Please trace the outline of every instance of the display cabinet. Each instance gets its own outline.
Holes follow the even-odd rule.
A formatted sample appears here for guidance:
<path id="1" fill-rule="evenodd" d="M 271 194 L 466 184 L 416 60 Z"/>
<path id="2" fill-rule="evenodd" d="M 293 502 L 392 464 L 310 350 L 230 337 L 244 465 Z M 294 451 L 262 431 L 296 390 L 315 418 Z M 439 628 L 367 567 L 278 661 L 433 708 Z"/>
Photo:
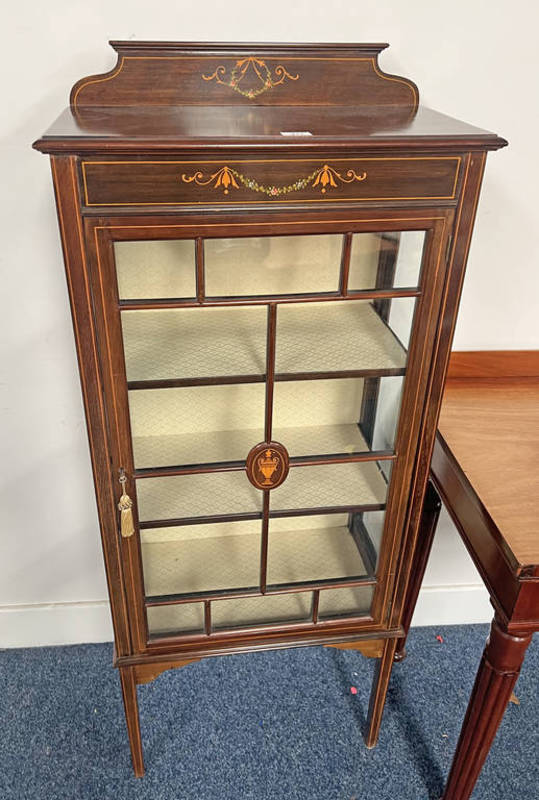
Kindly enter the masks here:
<path id="1" fill-rule="evenodd" d="M 115 665 L 119 667 L 135 774 L 144 774 L 135 687 L 166 670 L 217 655 L 292 646 L 323 645 L 356 649 L 378 660 L 366 733 L 368 747 L 376 743 L 395 651 L 414 592 L 414 563 L 424 555 L 418 528 L 441 394 L 486 153 L 505 144 L 499 137 L 420 107 L 414 83 L 380 71 L 377 57 L 385 45 L 273 45 L 112 42 L 119 59 L 112 72 L 83 79 L 72 90 L 70 107 L 34 147 L 50 154 L 83 389 L 115 639 Z"/>

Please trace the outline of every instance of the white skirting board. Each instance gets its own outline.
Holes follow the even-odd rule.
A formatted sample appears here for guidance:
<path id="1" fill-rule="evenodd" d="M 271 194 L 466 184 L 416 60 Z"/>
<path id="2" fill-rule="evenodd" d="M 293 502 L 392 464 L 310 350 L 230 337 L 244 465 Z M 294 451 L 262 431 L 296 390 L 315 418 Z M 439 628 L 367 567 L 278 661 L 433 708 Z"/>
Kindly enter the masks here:
<path id="1" fill-rule="evenodd" d="M 431 585 L 423 587 L 419 594 L 412 625 L 417 626 L 427 626 L 482 623 L 491 622 L 494 612 L 489 600 L 489 596 L 483 584 L 478 584 L 450 585 Z"/>
<path id="2" fill-rule="evenodd" d="M 0 648 L 30 647 L 101 642 L 112 641 L 112 624 L 108 601 L 101 601 L 44 603 L 20 605 L 0 605 Z"/>
<path id="3" fill-rule="evenodd" d="M 23 605 L 0 605 L 0 648 L 31 647 L 53 645 L 105 642 L 112 640 L 112 626 L 107 601 L 89 601 Z M 413 622 L 417 626 L 434 625 L 468 624 L 491 621 L 493 614 L 487 593 L 481 583 L 455 586 L 426 586 L 420 594 Z"/>

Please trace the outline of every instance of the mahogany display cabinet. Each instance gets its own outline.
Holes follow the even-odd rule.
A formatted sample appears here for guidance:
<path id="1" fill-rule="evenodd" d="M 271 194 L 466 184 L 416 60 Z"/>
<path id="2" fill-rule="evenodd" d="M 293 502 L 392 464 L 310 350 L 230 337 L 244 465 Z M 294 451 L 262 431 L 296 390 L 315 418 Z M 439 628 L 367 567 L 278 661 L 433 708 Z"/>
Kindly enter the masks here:
<path id="1" fill-rule="evenodd" d="M 421 107 L 414 82 L 382 72 L 377 62 L 384 44 L 202 44 L 113 41 L 119 59 L 111 72 L 82 79 L 72 89 L 70 107 L 34 146 L 50 154 L 85 405 L 115 640 L 115 665 L 119 668 L 135 774 L 144 774 L 136 687 L 166 670 L 217 655 L 293 646 L 323 645 L 356 649 L 378 660 L 368 717 L 367 746 L 375 745 L 395 652 L 413 604 L 415 566 L 424 556 L 418 529 L 447 363 L 486 154 L 507 143 L 495 135 Z"/>

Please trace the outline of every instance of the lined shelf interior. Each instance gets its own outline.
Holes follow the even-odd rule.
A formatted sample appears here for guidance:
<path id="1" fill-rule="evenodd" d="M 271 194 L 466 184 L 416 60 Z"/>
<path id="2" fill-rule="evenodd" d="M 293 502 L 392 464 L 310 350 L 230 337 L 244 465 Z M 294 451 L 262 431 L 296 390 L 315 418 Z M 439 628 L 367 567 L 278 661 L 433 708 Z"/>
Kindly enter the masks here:
<path id="1" fill-rule="evenodd" d="M 279 307 L 277 320 L 276 373 L 332 372 L 370 370 L 403 370 L 406 362 L 406 350 L 388 326 L 381 320 L 370 301 L 348 301 L 298 304 L 287 304 Z M 410 302 L 410 298 L 400 298 L 393 300 L 395 304 Z"/>
<path id="2" fill-rule="evenodd" d="M 141 540 L 144 568 L 145 591 L 147 596 L 156 596 L 219 592 L 219 591 L 252 588 L 256 589 L 259 585 L 260 561 L 261 520 L 249 520 L 211 524 L 150 529 L 141 531 Z"/>
<path id="3" fill-rule="evenodd" d="M 261 525 L 260 521 L 240 521 L 217 524 L 185 526 L 144 530 L 141 535 L 146 595 L 152 597 L 247 590 L 256 591 L 259 585 Z M 333 580 L 367 577 L 369 573 L 348 524 L 348 514 L 333 515 L 270 519 L 268 553 L 268 586 L 275 587 L 300 583 L 315 583 Z"/>
<path id="4" fill-rule="evenodd" d="M 263 376 L 266 368 L 266 308 L 261 306 L 144 310 L 123 310 L 122 315 L 124 349 L 128 382 L 174 379 L 211 379 L 217 376 Z M 276 374 L 357 372 L 364 370 L 386 372 L 405 370 L 406 348 L 367 300 L 352 301 L 295 303 L 280 305 L 277 316 Z M 393 304 L 414 304 L 414 298 L 393 299 Z"/>
<path id="5" fill-rule="evenodd" d="M 129 404 L 135 467 L 139 469 L 230 462 L 244 462 L 250 449 L 264 438 L 265 385 L 260 383 L 139 390 L 129 392 Z M 359 422 L 366 386 L 362 378 L 344 378 L 310 381 L 286 381 L 275 383 L 273 402 L 273 439 L 283 443 L 292 458 L 330 454 L 366 453 L 375 448 L 365 440 Z M 379 400 L 374 415 L 385 428 L 385 433 L 376 439 L 376 449 L 392 449 L 403 381 L 401 376 L 389 376 L 378 379 Z"/>
<path id="6" fill-rule="evenodd" d="M 161 520 L 244 514 L 255 515 L 262 511 L 262 493 L 250 483 L 243 470 L 148 478 L 138 481 L 137 490 L 139 516 L 142 523 Z M 356 508 L 361 506 L 380 507 L 385 504 L 387 491 L 386 479 L 377 462 L 368 461 L 298 467 L 292 466 L 285 482 L 271 492 L 271 510 L 276 511 L 337 507 Z"/>
<path id="7" fill-rule="evenodd" d="M 243 462 L 251 448 L 256 444 L 264 440 L 264 427 L 254 429 L 215 431 L 205 432 L 203 436 L 199 433 L 190 433 L 171 435 L 133 437 L 135 464 L 143 468 L 163 467 L 179 465 L 206 464 L 228 462 Z M 307 456 L 323 454 L 347 454 L 367 452 L 369 449 L 357 424 L 352 423 L 343 425 L 307 426 L 295 428 L 273 428 L 273 438 L 277 441 L 285 443 L 289 454 L 293 457 Z"/>
<path id="8" fill-rule="evenodd" d="M 158 520 L 241 514 L 260 514 L 262 510 L 262 493 L 248 481 L 243 471 L 235 471 L 152 478 L 139 480 L 137 484 L 138 512 L 141 522 Z"/>
<path id="9" fill-rule="evenodd" d="M 175 378 L 204 378 L 218 376 L 264 375 L 266 365 L 266 326 L 267 312 L 264 306 L 244 308 L 199 308 L 122 311 L 122 322 L 127 381 L 146 381 Z"/>

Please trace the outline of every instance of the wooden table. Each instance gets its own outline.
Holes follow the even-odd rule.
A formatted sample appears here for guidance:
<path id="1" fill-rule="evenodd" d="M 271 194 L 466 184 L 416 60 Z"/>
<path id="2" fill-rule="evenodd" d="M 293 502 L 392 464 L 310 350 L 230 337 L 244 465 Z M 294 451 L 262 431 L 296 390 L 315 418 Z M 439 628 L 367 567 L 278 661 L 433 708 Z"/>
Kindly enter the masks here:
<path id="1" fill-rule="evenodd" d="M 488 589 L 495 613 L 462 728 L 443 800 L 466 800 L 471 794 L 506 708 L 533 633 L 539 629 L 539 353 L 535 352 L 454 354 L 445 393 L 431 467 L 431 479 L 419 534 L 430 544 L 436 526 L 441 496 Z M 415 575 L 410 590 L 413 608 L 426 563 L 426 554 Z M 403 654 L 404 639 L 397 650 Z"/>

